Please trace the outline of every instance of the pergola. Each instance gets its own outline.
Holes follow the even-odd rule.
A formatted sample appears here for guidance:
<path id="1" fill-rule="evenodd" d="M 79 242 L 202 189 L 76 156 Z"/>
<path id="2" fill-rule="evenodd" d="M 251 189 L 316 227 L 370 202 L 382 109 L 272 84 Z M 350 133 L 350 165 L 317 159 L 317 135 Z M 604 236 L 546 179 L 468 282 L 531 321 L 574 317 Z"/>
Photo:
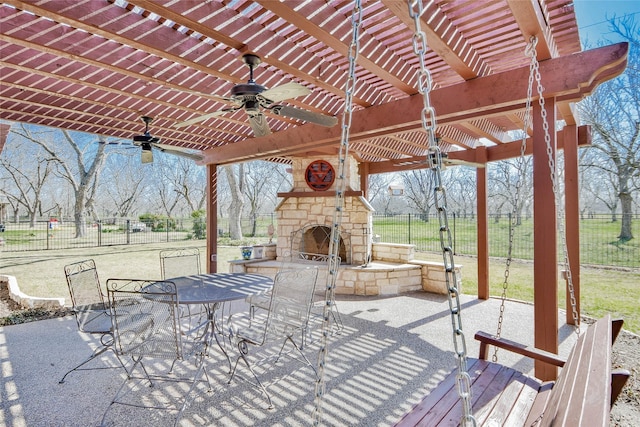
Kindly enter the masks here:
<path id="1" fill-rule="evenodd" d="M 229 92 L 235 84 L 248 82 L 248 68 L 239 58 L 248 52 L 262 58 L 255 72 L 255 81 L 268 88 L 295 81 L 311 90 L 311 94 L 286 100 L 283 104 L 339 118 L 344 107 L 353 3 L 349 1 L 295 1 L 51 0 L 3 0 L 0 10 L 0 117 L 0 148 L 6 138 L 8 122 L 22 122 L 129 139 L 145 130 L 140 116 L 154 117 L 149 131 L 166 145 L 202 151 L 208 174 L 208 271 L 216 271 L 216 166 L 260 159 L 288 163 L 292 157 L 334 155 L 339 151 L 341 126 L 326 127 L 265 111 L 271 134 L 255 137 L 244 110 L 213 116 L 185 127 L 175 125 L 230 106 Z M 537 36 L 537 57 L 545 93 L 545 107 L 550 125 L 552 152 L 564 148 L 566 232 L 574 282 L 579 302 L 579 277 L 577 148 L 590 142 L 589 128 L 582 126 L 573 105 L 592 92 L 598 84 L 624 72 L 628 46 L 623 43 L 582 52 L 573 5 L 565 0 L 428 0 L 420 23 L 428 41 L 427 64 L 435 84 L 431 99 L 437 115 L 440 148 L 449 158 L 481 164 L 519 156 L 521 143 L 508 133 L 523 128 L 530 60 L 523 53 L 531 36 Z M 429 143 L 421 128 L 422 98 L 416 88 L 417 59 L 412 48 L 413 24 L 406 2 L 396 0 L 363 1 L 363 20 L 357 71 L 358 84 L 350 133 L 350 153 L 358 160 L 364 192 L 369 174 L 424 168 Z M 534 265 L 535 347 L 558 352 L 556 204 L 551 184 L 540 106 L 534 101 L 533 125 L 528 131 L 526 152 L 534 157 Z M 484 168 L 477 168 L 478 257 L 478 298 L 489 298 L 487 176 Z M 536 376 L 543 379 L 555 378 L 555 368 L 537 364 Z M 566 124 L 557 131 L 556 121 Z"/>

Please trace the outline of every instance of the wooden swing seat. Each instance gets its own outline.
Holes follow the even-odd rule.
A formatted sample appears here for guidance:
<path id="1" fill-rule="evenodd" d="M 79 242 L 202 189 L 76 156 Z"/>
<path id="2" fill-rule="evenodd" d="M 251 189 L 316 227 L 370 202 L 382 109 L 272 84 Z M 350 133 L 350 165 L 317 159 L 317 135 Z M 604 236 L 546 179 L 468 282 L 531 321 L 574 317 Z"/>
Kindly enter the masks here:
<path id="1" fill-rule="evenodd" d="M 498 339 L 479 331 L 474 337 L 481 342 L 479 359 L 468 359 L 471 382 L 473 414 L 479 426 L 609 426 L 609 411 L 629 377 L 629 372 L 625 370 L 611 370 L 611 348 L 622 326 L 623 320 L 612 320 L 608 315 L 590 326 L 580 337 L 566 360 L 551 353 L 503 339 Z M 456 371 L 453 371 L 432 391 L 398 422 L 395 426 L 455 426 L 460 424 L 462 412 L 456 386 Z M 515 370 L 487 360 L 490 344 L 531 358 L 562 367 L 557 380 L 544 382 Z"/>

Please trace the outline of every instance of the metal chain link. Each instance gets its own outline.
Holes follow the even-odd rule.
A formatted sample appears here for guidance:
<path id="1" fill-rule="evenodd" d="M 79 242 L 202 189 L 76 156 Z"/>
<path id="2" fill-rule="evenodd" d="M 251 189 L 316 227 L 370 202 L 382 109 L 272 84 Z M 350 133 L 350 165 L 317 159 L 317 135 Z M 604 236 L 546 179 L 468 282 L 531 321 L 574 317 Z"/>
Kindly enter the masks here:
<path id="1" fill-rule="evenodd" d="M 518 159 L 519 173 L 515 188 L 514 201 L 512 208 L 509 232 L 508 252 L 506 261 L 497 329 L 495 336 L 499 338 L 501 337 L 508 286 L 509 286 L 510 267 L 513 259 L 513 251 L 515 230 L 518 223 L 517 216 L 521 190 L 525 180 L 524 173 L 526 146 L 526 141 L 528 134 L 528 130 L 532 125 L 532 118 L 531 105 L 532 101 L 536 59 L 536 52 L 537 38 L 532 37 L 529 44 L 525 47 L 525 55 L 531 58 L 524 117 L 523 129 L 523 133 L 521 141 L 520 154 Z M 498 361 L 498 347 L 494 345 L 494 352 L 492 358 L 493 363 Z"/>
<path id="2" fill-rule="evenodd" d="M 333 223 L 328 252 L 329 253 L 325 295 L 325 304 L 323 310 L 323 316 L 321 345 L 318 355 L 317 372 L 318 372 L 315 389 L 315 410 L 313 416 L 314 427 L 320 425 L 322 418 L 322 406 L 326 388 L 325 379 L 325 372 L 328 350 L 328 338 L 332 327 L 331 323 L 336 280 L 338 275 L 339 257 L 339 246 L 340 232 L 346 187 L 346 166 L 349 150 L 349 137 L 353 108 L 353 96 L 356 90 L 356 61 L 360 49 L 359 36 L 362 20 L 362 9 L 360 0 L 355 0 L 352 15 L 352 39 L 348 50 L 349 70 L 345 87 L 345 104 L 342 116 L 342 127 L 335 201 L 335 209 L 333 217 Z"/>
<path id="3" fill-rule="evenodd" d="M 445 270 L 445 277 L 448 290 L 448 298 L 453 334 L 453 341 L 457 363 L 456 385 L 458 394 L 462 404 L 463 413 L 460 425 L 467 426 L 476 426 L 476 421 L 472 414 L 471 395 L 471 380 L 467 370 L 467 352 L 461 317 L 461 306 L 459 296 L 459 284 L 456 276 L 451 232 L 449 227 L 446 194 L 441 175 L 442 163 L 442 154 L 438 145 L 436 135 L 437 124 L 435 111 L 430 102 L 430 94 L 432 87 L 431 75 L 426 66 L 425 53 L 428 47 L 425 34 L 421 29 L 420 21 L 423 10 L 422 0 L 407 0 L 410 17 L 414 20 L 415 31 L 412 38 L 414 52 L 420 61 L 420 68 L 417 73 L 418 88 L 423 97 L 423 108 L 421 112 L 422 126 L 428 136 L 429 148 L 427 159 L 435 181 L 434 195 L 436 210 L 438 214 L 441 245 Z"/>
<path id="4" fill-rule="evenodd" d="M 547 154 L 551 182 L 556 204 L 557 229 L 561 239 L 563 251 L 563 264 L 566 274 L 567 284 L 572 312 L 572 316 L 574 323 L 574 331 L 578 336 L 580 333 L 580 320 L 577 311 L 577 305 L 570 267 L 564 222 L 564 210 L 561 197 L 556 163 L 554 157 L 554 151 L 551 145 L 551 138 L 545 105 L 545 100 L 543 96 L 544 89 L 541 82 L 541 75 L 539 69 L 539 64 L 535 60 L 534 69 L 540 108 Z"/>

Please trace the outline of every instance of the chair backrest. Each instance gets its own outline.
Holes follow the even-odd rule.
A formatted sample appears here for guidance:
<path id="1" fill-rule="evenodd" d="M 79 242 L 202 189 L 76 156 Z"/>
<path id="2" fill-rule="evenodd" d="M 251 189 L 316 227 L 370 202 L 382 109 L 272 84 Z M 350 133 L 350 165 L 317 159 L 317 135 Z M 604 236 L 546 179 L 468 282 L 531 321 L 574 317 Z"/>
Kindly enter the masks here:
<path id="1" fill-rule="evenodd" d="M 72 303 L 72 308 L 80 331 L 93 333 L 108 332 L 110 328 L 109 322 L 104 322 L 104 316 L 108 314 L 108 309 L 103 292 L 101 288 L 96 266 L 94 260 L 90 259 L 82 261 L 64 266 L 64 270 Z M 96 330 L 96 325 L 105 325 L 99 329 L 105 330 Z"/>
<path id="2" fill-rule="evenodd" d="M 168 281 L 157 281 L 118 279 L 108 279 L 107 284 L 107 290 L 112 316 L 116 352 L 121 355 L 128 355 L 135 358 L 148 357 L 166 359 L 182 359 L 182 348 L 180 324 L 177 315 L 177 293 L 175 283 Z"/>
<path id="3" fill-rule="evenodd" d="M 314 267 L 301 269 L 285 270 L 277 272 L 271 294 L 268 318 L 265 331 L 267 335 L 275 335 L 279 336 L 286 335 L 290 336 L 305 328 L 308 322 L 319 268 Z"/>
<path id="4" fill-rule="evenodd" d="M 163 280 L 181 276 L 201 274 L 200 261 L 200 252 L 198 248 L 183 248 L 181 249 L 170 249 L 160 251 L 161 272 Z"/>

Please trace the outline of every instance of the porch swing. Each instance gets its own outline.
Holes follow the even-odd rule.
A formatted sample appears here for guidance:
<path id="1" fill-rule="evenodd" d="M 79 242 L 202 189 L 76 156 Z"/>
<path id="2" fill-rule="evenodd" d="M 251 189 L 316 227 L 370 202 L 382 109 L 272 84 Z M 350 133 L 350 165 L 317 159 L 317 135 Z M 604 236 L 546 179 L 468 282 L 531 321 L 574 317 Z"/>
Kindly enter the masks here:
<path id="1" fill-rule="evenodd" d="M 506 426 L 555 425 L 609 425 L 609 412 L 629 376 L 628 370 L 611 370 L 611 348 L 622 326 L 622 320 L 611 320 L 610 315 L 600 319 L 580 335 L 579 323 L 564 234 L 561 230 L 569 295 L 578 339 L 566 360 L 555 354 L 500 338 L 513 244 L 513 230 L 515 225 L 512 221 L 510 228 L 509 245 L 497 332 L 496 337 L 479 331 L 474 337 L 480 341 L 480 359 L 465 361 L 467 371 L 459 362 L 457 372 L 452 372 L 420 402 L 398 422 L 395 426 L 468 425 Z M 557 380 L 545 382 L 497 363 L 498 348 L 563 368 Z M 538 65 L 535 52 L 536 40 L 533 36 L 526 52 L 531 58 L 528 96 L 525 117 L 525 132 L 529 121 L 533 79 L 537 82 L 554 195 L 558 199 L 558 189 Z M 427 128 L 423 109 L 423 125 L 430 135 L 435 134 L 435 115 L 425 94 L 425 109 L 430 110 L 431 126 Z M 418 2 L 418 18 L 422 11 L 420 1 L 408 0 L 410 12 L 416 23 L 416 34 L 420 33 L 419 22 L 413 9 Z M 440 165 L 437 148 L 433 148 L 435 153 L 431 167 L 439 177 Z M 457 282 L 449 280 L 449 269 L 447 263 L 446 246 L 442 243 L 448 284 Z M 441 240 L 446 227 L 446 203 L 437 210 L 445 212 L 445 223 L 441 222 Z M 490 345 L 495 347 L 493 362 L 487 362 Z M 454 322 L 454 344 L 458 344 L 455 335 L 463 335 Z M 522 141 L 521 160 L 525 155 L 526 131 Z M 455 287 L 449 286 L 451 308 L 451 294 L 458 295 Z"/>

